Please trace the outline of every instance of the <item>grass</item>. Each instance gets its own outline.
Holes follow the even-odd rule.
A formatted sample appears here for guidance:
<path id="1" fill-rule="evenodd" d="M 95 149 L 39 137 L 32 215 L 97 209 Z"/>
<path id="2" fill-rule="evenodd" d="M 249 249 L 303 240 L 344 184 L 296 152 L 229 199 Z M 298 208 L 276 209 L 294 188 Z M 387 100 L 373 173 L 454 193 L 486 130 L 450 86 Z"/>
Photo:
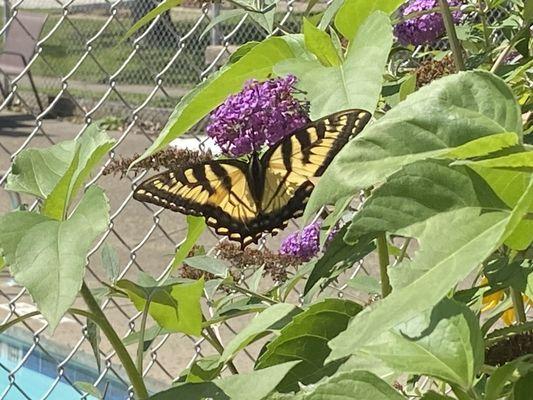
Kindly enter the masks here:
<path id="1" fill-rule="evenodd" d="M 105 18 L 95 18 L 88 16 L 73 16 L 64 21 L 44 44 L 42 55 L 32 67 L 32 72 L 37 76 L 66 76 L 87 51 L 87 41 L 95 35 L 105 22 Z M 70 79 L 104 84 L 123 64 L 133 50 L 132 42 L 121 40 L 133 21 L 122 18 L 119 23 L 114 19 L 92 44 L 90 55 L 86 58 Z M 142 44 L 139 50 L 117 77 L 117 83 L 153 85 L 156 73 L 162 70 L 176 53 L 178 46 L 178 38 L 186 34 L 192 29 L 196 21 L 192 20 L 182 20 L 174 23 L 176 37 L 170 31 L 164 31 Z M 208 21 L 204 22 L 185 42 L 182 52 L 163 77 L 165 85 L 173 85 L 194 84 L 199 82 L 201 73 L 205 66 L 204 56 L 206 48 L 209 44 L 209 35 L 199 38 Z M 265 36 L 252 22 L 244 24 L 232 39 L 232 44 L 242 44 L 252 40 L 261 40 Z M 51 15 L 48 19 L 42 36 L 51 31 L 60 19 L 60 15 Z M 234 27 L 234 22 L 221 25 L 222 32 L 229 33 Z"/>

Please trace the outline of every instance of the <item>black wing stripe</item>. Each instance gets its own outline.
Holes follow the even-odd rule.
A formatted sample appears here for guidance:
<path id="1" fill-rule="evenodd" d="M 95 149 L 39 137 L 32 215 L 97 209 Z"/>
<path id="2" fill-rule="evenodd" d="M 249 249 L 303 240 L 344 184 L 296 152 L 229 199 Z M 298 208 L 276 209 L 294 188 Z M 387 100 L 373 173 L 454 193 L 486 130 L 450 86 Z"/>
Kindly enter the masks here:
<path id="1" fill-rule="evenodd" d="M 194 167 L 193 170 L 193 174 L 197 181 L 202 185 L 203 189 L 208 191 L 209 195 L 212 195 L 215 191 L 213 187 L 207 179 L 206 172 L 206 168 L 211 167 L 207 165 L 201 165 L 203 166 Z"/>
<path id="2" fill-rule="evenodd" d="M 287 171 L 291 171 L 292 165 L 291 166 L 292 148 L 292 141 L 289 137 L 289 139 L 282 143 L 281 149 L 282 151 L 282 155 L 284 166 Z"/>

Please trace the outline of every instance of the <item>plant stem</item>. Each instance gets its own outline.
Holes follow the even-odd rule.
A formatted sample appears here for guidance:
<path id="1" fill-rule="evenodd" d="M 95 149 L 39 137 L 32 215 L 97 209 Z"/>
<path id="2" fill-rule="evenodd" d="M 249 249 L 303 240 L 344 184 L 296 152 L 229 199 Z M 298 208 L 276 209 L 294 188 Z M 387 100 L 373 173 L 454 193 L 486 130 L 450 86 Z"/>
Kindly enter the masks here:
<path id="1" fill-rule="evenodd" d="M 377 247 L 379 260 L 381 284 L 382 298 L 384 298 L 391 293 L 392 289 L 389 278 L 387 269 L 389 264 L 389 257 L 388 246 L 385 231 L 377 236 Z"/>
<path id="2" fill-rule="evenodd" d="M 224 351 L 224 347 L 223 346 L 218 339 L 215 332 L 214 331 L 211 327 L 206 327 L 205 329 L 207 333 L 207 334 L 202 333 L 203 337 L 222 355 Z M 227 362 L 227 364 L 229 369 L 232 373 L 233 374 L 238 374 L 238 371 L 235 366 L 233 362 L 231 360 Z"/>
<path id="3" fill-rule="evenodd" d="M 116 353 L 124 368 L 133 387 L 135 394 L 135 398 L 139 400 L 144 400 L 148 399 L 148 393 L 141 375 L 137 369 L 131 357 L 124 346 L 120 338 L 113 328 L 89 289 L 84 281 L 80 292 L 87 306 L 94 316 L 94 320 L 106 336 Z"/>
<path id="4" fill-rule="evenodd" d="M 527 27 L 522 27 L 509 42 L 509 43 L 499 55 L 491 69 L 490 72 L 495 73 L 498 69 L 507 56 L 513 48 L 518 40 L 524 32 L 525 30 L 530 29 Z"/>
<path id="5" fill-rule="evenodd" d="M 490 42 L 490 35 L 486 11 L 486 1 L 482 0 L 478 0 L 477 2 L 478 8 L 478 13 L 480 16 L 482 23 L 483 28 L 483 32 L 485 43 L 486 50 L 490 52 L 491 43 Z"/>
<path id="6" fill-rule="evenodd" d="M 139 335 L 139 341 L 137 351 L 137 369 L 142 375 L 143 368 L 144 346 L 144 340 L 147 320 L 148 312 L 151 301 L 151 297 L 150 295 L 145 304 L 142 315 L 140 328 Z"/>
<path id="7" fill-rule="evenodd" d="M 242 287 L 234 284 L 228 284 L 227 286 L 232 289 L 236 290 L 238 292 L 249 295 L 250 296 L 254 296 L 270 304 L 277 304 L 278 302 L 270 298 Z"/>
<path id="8" fill-rule="evenodd" d="M 526 321 L 526 315 L 522 295 L 520 291 L 515 289 L 516 288 L 511 287 L 510 290 L 512 300 L 516 316 L 519 323 L 525 323 Z"/>
<path id="9" fill-rule="evenodd" d="M 463 57 L 462 48 L 457 36 L 453 19 L 447 0 L 438 0 L 441 14 L 443 18 L 444 23 L 450 45 L 454 59 L 455 64 L 457 71 L 463 71 L 466 69 Z"/>

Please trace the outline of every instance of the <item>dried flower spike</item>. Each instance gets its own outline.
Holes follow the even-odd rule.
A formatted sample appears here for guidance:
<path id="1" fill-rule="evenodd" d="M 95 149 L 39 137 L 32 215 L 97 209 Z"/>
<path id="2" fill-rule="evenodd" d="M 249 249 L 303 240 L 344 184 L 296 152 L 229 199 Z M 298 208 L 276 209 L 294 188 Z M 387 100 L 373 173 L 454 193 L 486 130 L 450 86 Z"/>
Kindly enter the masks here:
<path id="1" fill-rule="evenodd" d="M 422 62 L 415 72 L 416 74 L 416 79 L 417 87 L 422 87 L 430 83 L 435 80 L 448 75 L 454 74 L 456 71 L 456 69 L 453 58 L 449 56 L 445 56 L 442 60 L 437 61 L 432 59 Z"/>
<path id="2" fill-rule="evenodd" d="M 195 150 L 170 148 L 155 153 L 151 156 L 141 161 L 131 168 L 135 174 L 145 170 L 151 170 L 158 171 L 162 168 L 172 170 L 185 168 L 189 166 L 207 161 L 212 159 L 212 155 L 210 151 L 206 152 L 200 152 Z M 107 175 L 121 173 L 121 178 L 125 176 L 132 162 L 141 156 L 135 153 L 132 157 L 116 159 L 114 159 L 104 168 L 103 175 Z"/>
<path id="3" fill-rule="evenodd" d="M 293 75 L 286 76 L 288 77 L 271 79 L 264 82 L 259 82 L 255 80 L 249 81 L 241 92 L 231 96 L 211 114 L 207 128 L 207 135 L 213 139 L 226 155 L 239 156 L 258 150 L 265 144 L 271 145 L 277 143 L 288 134 L 306 124 L 308 119 L 305 107 L 293 96 L 296 79 Z"/>
<path id="4" fill-rule="evenodd" d="M 266 249 L 259 250 L 247 248 L 242 251 L 239 246 L 228 242 L 222 242 L 217 245 L 218 256 L 221 258 L 230 262 L 233 268 L 240 270 L 251 268 L 255 268 L 264 267 L 264 271 L 270 275 L 274 281 L 283 282 L 288 278 L 288 269 L 292 267 L 295 268 L 303 262 L 300 258 L 289 255 L 276 254 Z"/>
<path id="5" fill-rule="evenodd" d="M 395 26 L 394 32 L 401 44 L 406 45 L 410 44 L 415 45 L 420 45 L 430 43 L 434 41 L 442 35 L 445 31 L 444 21 L 440 12 L 431 12 L 433 13 L 424 14 L 414 18 L 410 18 L 400 23 Z M 400 10 L 401 15 L 404 17 L 436 8 L 438 8 L 438 0 L 409 0 Z M 456 10 L 451 13 L 455 23 L 460 22 L 463 14 L 460 10 Z M 461 5 L 461 1 L 457 0 L 448 0 L 449 5 L 453 7 Z"/>

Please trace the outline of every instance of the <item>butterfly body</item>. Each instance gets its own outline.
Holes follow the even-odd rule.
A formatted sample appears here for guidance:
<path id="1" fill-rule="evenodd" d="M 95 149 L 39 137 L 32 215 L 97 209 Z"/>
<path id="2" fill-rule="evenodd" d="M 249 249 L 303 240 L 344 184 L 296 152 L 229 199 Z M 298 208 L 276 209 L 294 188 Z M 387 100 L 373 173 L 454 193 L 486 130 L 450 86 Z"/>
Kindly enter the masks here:
<path id="1" fill-rule="evenodd" d="M 215 229 L 218 234 L 227 236 L 231 240 L 240 242 L 242 249 L 251 243 L 256 243 L 264 232 L 276 234 L 287 225 L 290 219 L 302 215 L 307 201 L 314 187 L 311 178 L 321 176 L 333 158 L 349 139 L 361 131 L 370 118 L 370 113 L 360 110 L 352 110 L 347 112 L 335 114 L 301 128 L 270 148 L 262 156 L 254 152 L 248 160 L 228 159 L 212 160 L 197 164 L 178 170 L 163 172 L 141 183 L 134 193 L 134 198 L 141 201 L 148 202 L 185 214 L 205 217 L 207 224 Z"/>

